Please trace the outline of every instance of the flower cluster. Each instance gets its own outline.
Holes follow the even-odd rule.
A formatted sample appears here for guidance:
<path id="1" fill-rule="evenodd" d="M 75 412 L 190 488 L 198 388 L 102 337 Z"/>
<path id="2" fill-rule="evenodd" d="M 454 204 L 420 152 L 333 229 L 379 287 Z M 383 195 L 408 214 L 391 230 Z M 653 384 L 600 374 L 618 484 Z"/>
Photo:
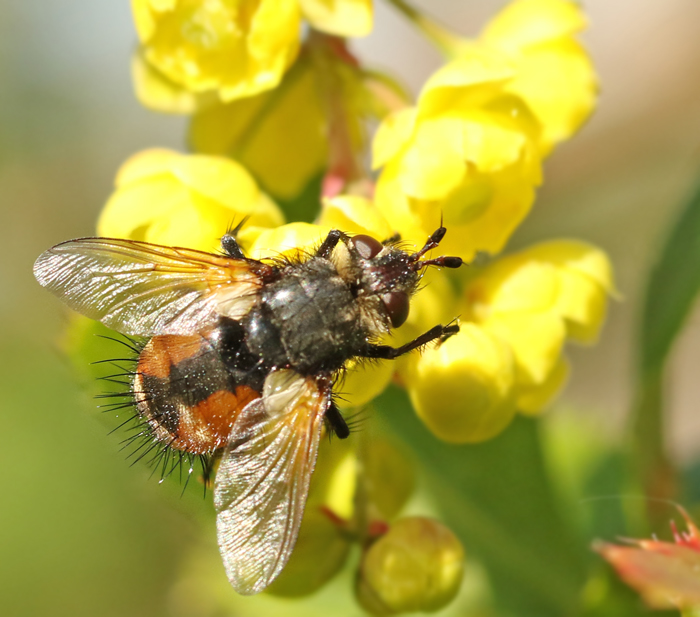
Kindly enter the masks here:
<path id="1" fill-rule="evenodd" d="M 361 66 L 340 37 L 365 35 L 372 27 L 372 6 L 370 0 L 212 0 L 132 0 L 141 45 L 133 64 L 136 94 L 148 106 L 163 111 L 191 114 L 190 142 L 194 155 L 156 149 L 142 152 L 125 163 L 98 224 L 99 234 L 212 250 L 231 221 L 247 220 L 238 237 L 247 255 L 260 259 L 314 247 L 334 228 L 384 239 L 399 235 L 405 245 L 419 247 L 443 223 L 448 231 L 440 250 L 475 262 L 462 273 L 427 272 L 408 320 L 394 335 L 394 342 L 407 342 L 436 324 L 459 319 L 461 331 L 439 344 L 393 362 L 349 367 L 343 387 L 345 406 L 364 406 L 393 380 L 405 386 L 418 416 L 436 436 L 453 443 L 483 442 L 505 429 L 516 413 L 537 414 L 552 401 L 570 370 L 562 352 L 566 342 L 594 343 L 605 317 L 607 298 L 614 290 L 610 264 L 602 250 L 578 240 L 552 240 L 497 258 L 532 206 L 542 175 L 542 162 L 558 144 L 572 136 L 594 109 L 598 84 L 590 60 L 576 37 L 586 23 L 579 4 L 568 0 L 515 0 L 473 40 L 463 39 L 407 11 L 446 54 L 446 63 L 428 80 L 413 103 L 390 78 Z M 362 604 L 376 613 L 437 609 L 453 598 L 461 573 L 462 548 L 449 531 L 423 519 L 403 519 L 386 528 L 401 507 L 386 507 L 379 518 L 386 526 L 375 534 L 365 507 L 359 520 L 355 487 L 357 452 L 322 467 L 328 477 L 319 479 L 290 566 L 270 590 L 284 595 L 306 593 L 320 586 L 344 564 L 352 536 L 364 547 L 357 592 Z M 406 550 L 445 567 L 433 572 L 439 583 L 415 594 L 394 582 L 408 579 L 402 559 Z M 365 499 L 372 473 L 367 472 L 363 500 L 374 505 L 383 496 Z M 311 28 L 302 42 L 299 35 L 302 16 Z M 307 558 L 323 545 L 325 562 Z M 370 144 L 368 125 L 379 124 Z M 366 169 L 370 149 L 373 170 Z"/>

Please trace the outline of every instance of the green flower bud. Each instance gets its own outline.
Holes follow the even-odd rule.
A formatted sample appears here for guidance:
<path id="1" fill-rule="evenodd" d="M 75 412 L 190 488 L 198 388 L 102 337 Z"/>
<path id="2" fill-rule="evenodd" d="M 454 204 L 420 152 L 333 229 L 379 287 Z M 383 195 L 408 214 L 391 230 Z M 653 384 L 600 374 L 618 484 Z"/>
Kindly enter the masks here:
<path id="1" fill-rule="evenodd" d="M 295 548 L 287 565 L 281 574 L 265 592 L 274 595 L 288 597 L 301 597 L 315 592 L 332 578 L 344 566 L 351 544 L 350 540 L 323 511 L 313 508 L 306 511 Z"/>
<path id="2" fill-rule="evenodd" d="M 391 441 L 381 437 L 376 437 L 368 441 L 367 446 L 364 450 L 362 463 L 366 490 L 367 503 L 376 510 L 371 512 L 371 517 L 375 517 L 385 520 L 392 520 L 400 511 L 413 493 L 415 486 L 415 471 L 413 462 L 406 451 L 398 447 Z"/>
<path id="3" fill-rule="evenodd" d="M 358 600 L 365 610 L 375 615 L 391 615 L 407 612 L 434 612 L 444 607 L 455 598 L 462 582 L 464 553 L 461 543 L 451 531 L 438 521 L 421 517 L 403 518 L 393 524 L 388 532 L 369 547 L 363 556 L 357 581 L 356 592 Z"/>

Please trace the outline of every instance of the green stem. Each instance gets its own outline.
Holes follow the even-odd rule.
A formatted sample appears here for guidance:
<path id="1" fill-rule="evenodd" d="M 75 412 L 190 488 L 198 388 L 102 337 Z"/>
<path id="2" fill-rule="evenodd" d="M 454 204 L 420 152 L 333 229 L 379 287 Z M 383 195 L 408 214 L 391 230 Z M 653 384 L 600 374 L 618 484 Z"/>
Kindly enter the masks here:
<path id="1" fill-rule="evenodd" d="M 656 530 L 668 520 L 668 507 L 666 501 L 673 500 L 677 493 L 675 471 L 665 451 L 665 432 L 663 408 L 664 402 L 664 371 L 661 367 L 654 370 L 642 371 L 637 388 L 631 416 L 630 436 L 631 440 L 630 456 L 632 481 L 635 485 L 633 489 L 640 490 L 651 498 L 647 505 L 646 511 L 652 531 Z M 645 523 L 638 520 L 632 524 L 644 533 L 639 525 Z"/>
<path id="2" fill-rule="evenodd" d="M 407 3 L 403 0 L 387 0 L 393 6 L 413 23 L 443 54 L 449 58 L 453 58 L 459 54 L 464 42 L 462 38 L 431 19 Z"/>

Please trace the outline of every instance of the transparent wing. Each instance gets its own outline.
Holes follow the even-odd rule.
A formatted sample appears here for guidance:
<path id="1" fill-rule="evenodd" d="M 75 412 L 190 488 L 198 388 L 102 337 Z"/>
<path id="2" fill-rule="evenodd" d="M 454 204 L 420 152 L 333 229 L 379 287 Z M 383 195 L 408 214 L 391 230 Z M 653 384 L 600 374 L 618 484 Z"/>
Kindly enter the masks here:
<path id="1" fill-rule="evenodd" d="M 259 276 L 252 271 L 251 262 L 214 255 L 190 249 L 167 247 L 123 239 L 85 238 L 59 244 L 42 254 L 34 264 L 34 274 L 39 283 L 67 303 L 69 307 L 114 329 L 129 335 L 190 334 L 214 323 L 220 314 L 237 320 L 251 308 L 261 282 Z"/>
<path id="2" fill-rule="evenodd" d="M 219 547 L 229 580 L 238 593 L 249 595 L 262 591 L 279 575 L 289 558 L 297 538 L 307 498 L 310 478 L 315 465 L 324 414 L 330 401 L 330 386 L 320 384 L 316 379 L 302 377 L 290 370 L 275 372 L 268 377 L 262 398 L 252 402 L 241 412 L 233 428 L 234 438 L 224 453 L 217 472 L 214 493 Z"/>

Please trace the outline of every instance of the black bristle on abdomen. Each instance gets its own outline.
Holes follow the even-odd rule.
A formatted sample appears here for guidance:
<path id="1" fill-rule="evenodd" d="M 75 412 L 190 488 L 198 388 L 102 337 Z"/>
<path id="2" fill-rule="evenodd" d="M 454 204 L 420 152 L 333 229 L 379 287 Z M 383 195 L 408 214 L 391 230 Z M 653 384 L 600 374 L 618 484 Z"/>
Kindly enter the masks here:
<path id="1" fill-rule="evenodd" d="M 126 357 L 110 358 L 92 362 L 93 365 L 109 364 L 118 370 L 98 378 L 98 381 L 123 387 L 122 389 L 96 394 L 96 400 L 114 400 L 97 406 L 102 413 L 113 413 L 121 422 L 108 433 L 126 432 L 127 436 L 120 441 L 120 450 L 126 452 L 125 458 L 133 466 L 143 461 L 152 471 L 151 476 L 157 476 L 160 483 L 171 477 L 176 477 L 183 486 L 183 495 L 193 475 L 203 482 L 205 495 L 211 477 L 213 454 L 197 455 L 172 448 L 172 443 L 156 439 L 152 426 L 138 411 L 137 403 L 148 400 L 148 395 L 143 392 L 136 392 L 133 386 L 134 378 L 138 372 L 120 364 L 129 364 L 135 370 L 141 352 L 147 341 L 132 338 L 119 334 L 121 338 L 99 335 L 101 338 L 115 342 L 127 348 L 132 355 Z M 130 415 L 122 420 L 119 413 L 125 410 Z"/>

